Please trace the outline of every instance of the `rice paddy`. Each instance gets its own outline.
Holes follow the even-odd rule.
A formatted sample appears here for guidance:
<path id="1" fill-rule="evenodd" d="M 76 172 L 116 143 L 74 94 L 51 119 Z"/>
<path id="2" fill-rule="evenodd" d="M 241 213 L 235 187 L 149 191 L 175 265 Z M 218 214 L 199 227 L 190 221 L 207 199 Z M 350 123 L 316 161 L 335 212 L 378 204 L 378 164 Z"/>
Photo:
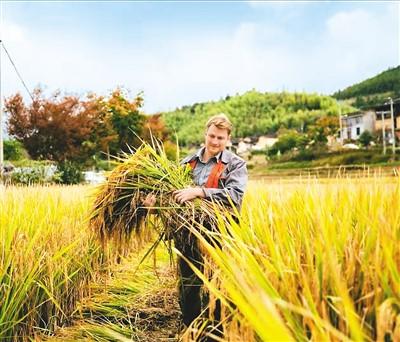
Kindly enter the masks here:
<path id="1" fill-rule="evenodd" d="M 305 341 L 309 340 L 356 341 L 400 341 L 400 179 L 373 176 L 356 179 L 301 179 L 250 182 L 239 223 L 216 210 L 215 215 L 219 233 L 213 233 L 214 244 L 207 242 L 199 226 L 193 224 L 188 228 L 198 235 L 207 258 L 207 268 L 213 270 L 212 276 L 203 278 L 211 294 L 210 306 L 218 299 L 223 303 L 224 341 Z M 160 246 L 158 254 L 158 266 L 150 267 L 153 261 L 151 257 L 137 270 L 138 262 L 149 245 L 145 244 L 139 255 L 135 243 L 124 253 L 124 258 L 116 265 L 112 256 L 119 252 L 111 242 L 107 247 L 107 254 L 89 226 L 89 217 L 94 201 L 91 187 L 2 187 L 0 196 L 0 340 L 9 341 L 43 339 L 45 335 L 70 336 L 72 340 L 86 339 L 99 341 L 146 340 L 146 330 L 150 327 L 132 318 L 132 312 L 139 312 L 164 290 L 175 288 L 175 273 L 170 271 L 168 253 Z M 194 340 L 202 327 L 200 321 L 187 330 L 179 328 L 176 336 L 166 334 L 159 340 Z M 175 305 L 165 306 L 174 312 L 173 318 L 179 321 Z M 102 290 L 107 287 L 106 299 Z"/>

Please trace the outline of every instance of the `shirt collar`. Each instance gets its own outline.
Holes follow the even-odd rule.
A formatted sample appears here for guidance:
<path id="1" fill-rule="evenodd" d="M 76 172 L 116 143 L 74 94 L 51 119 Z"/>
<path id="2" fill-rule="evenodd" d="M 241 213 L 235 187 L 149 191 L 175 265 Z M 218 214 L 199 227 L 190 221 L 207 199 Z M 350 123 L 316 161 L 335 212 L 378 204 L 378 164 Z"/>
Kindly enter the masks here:
<path id="1" fill-rule="evenodd" d="M 205 147 L 203 147 L 197 151 L 196 156 L 197 157 L 199 161 L 203 162 L 203 154 L 205 150 Z M 221 151 L 215 156 L 210 159 L 215 158 L 216 158 L 217 163 L 220 159 L 223 161 L 225 161 L 222 159 L 223 153 L 223 151 Z"/>

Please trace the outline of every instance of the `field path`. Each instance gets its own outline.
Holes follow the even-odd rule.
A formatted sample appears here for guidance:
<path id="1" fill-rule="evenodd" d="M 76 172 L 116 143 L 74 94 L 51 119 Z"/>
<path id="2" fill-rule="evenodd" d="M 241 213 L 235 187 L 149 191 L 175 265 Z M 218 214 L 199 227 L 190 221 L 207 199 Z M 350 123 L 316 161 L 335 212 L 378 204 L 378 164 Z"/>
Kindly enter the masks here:
<path id="1" fill-rule="evenodd" d="M 91 295 L 80 303 L 74 316 L 74 320 L 71 326 L 58 329 L 53 337 L 45 339 L 49 341 L 146 341 L 178 341 L 179 335 L 183 329 L 180 317 L 180 311 L 177 298 L 175 268 L 169 264 L 168 257 L 164 254 L 156 257 L 156 264 L 151 257 L 137 269 L 138 259 L 137 255 L 130 257 L 117 266 L 107 281 L 101 280 L 90 285 Z"/>

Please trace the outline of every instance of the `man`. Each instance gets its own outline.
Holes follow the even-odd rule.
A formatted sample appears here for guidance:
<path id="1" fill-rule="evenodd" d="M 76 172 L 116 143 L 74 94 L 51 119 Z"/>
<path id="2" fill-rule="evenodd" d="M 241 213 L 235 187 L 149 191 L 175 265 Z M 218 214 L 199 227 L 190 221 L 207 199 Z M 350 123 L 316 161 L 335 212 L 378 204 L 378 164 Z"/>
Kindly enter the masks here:
<path id="1" fill-rule="evenodd" d="M 240 211 L 248 176 L 245 161 L 230 151 L 226 150 L 226 145 L 230 141 L 232 125 L 226 115 L 220 114 L 210 118 L 206 124 L 205 141 L 205 146 L 192 155 L 185 158 L 181 164 L 189 164 L 193 171 L 193 179 L 196 186 L 175 191 L 173 195 L 175 200 L 180 203 L 200 198 L 207 200 L 218 201 L 228 206 L 232 204 Z M 187 327 L 193 320 L 198 317 L 208 304 L 208 299 L 201 295 L 202 282 L 195 274 L 186 261 L 180 258 L 178 262 L 180 277 L 179 291 L 180 291 L 179 301 L 183 316 L 183 321 Z M 203 259 L 195 239 L 189 237 L 183 245 L 175 241 L 176 248 L 193 264 L 202 271 Z M 218 302 L 214 315 L 216 321 L 220 320 L 220 305 Z"/>
<path id="2" fill-rule="evenodd" d="M 231 152 L 225 149 L 228 142 L 230 141 L 232 125 L 228 118 L 223 114 L 219 114 L 209 119 L 206 125 L 205 142 L 205 146 L 192 155 L 185 158 L 181 164 L 190 164 L 193 169 L 193 176 L 194 182 L 199 186 L 178 190 L 174 192 L 174 198 L 180 203 L 197 198 L 201 198 L 217 200 L 229 205 L 230 204 L 229 197 L 232 201 L 239 210 L 247 181 L 247 171 L 245 162 L 240 158 Z M 217 170 L 218 182 L 217 186 L 207 187 L 207 181 L 210 175 L 217 165 Z"/>
<path id="3" fill-rule="evenodd" d="M 245 161 L 226 149 L 226 145 L 230 141 L 232 125 L 226 115 L 220 114 L 210 118 L 206 124 L 205 141 L 205 146 L 192 155 L 183 159 L 182 164 L 189 164 L 193 171 L 193 179 L 196 186 L 178 190 L 173 193 L 173 197 L 179 204 L 198 198 L 220 202 L 227 206 L 234 205 L 239 211 L 247 182 L 247 170 Z M 201 290 L 203 283 L 184 259 L 178 258 L 179 277 L 179 301 L 185 326 L 189 326 L 208 306 L 208 297 L 202 294 Z M 186 230 L 180 230 L 174 237 L 175 246 L 187 260 L 203 272 L 203 259 L 196 238 Z M 218 332 L 218 324 L 220 317 L 220 305 L 218 301 L 213 315 L 217 325 L 216 330 L 210 331 L 215 334 L 221 334 L 221 328 Z M 156 199 L 154 195 L 149 194 L 144 202 L 145 208 L 154 206 Z"/>

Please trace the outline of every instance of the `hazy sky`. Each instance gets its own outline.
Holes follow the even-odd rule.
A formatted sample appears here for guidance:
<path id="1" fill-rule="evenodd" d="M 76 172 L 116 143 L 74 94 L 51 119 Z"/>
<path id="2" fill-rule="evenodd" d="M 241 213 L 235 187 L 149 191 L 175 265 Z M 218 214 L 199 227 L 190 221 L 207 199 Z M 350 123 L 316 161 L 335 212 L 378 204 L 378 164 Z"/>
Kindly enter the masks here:
<path id="1" fill-rule="evenodd" d="M 82 94 L 91 91 L 104 95 L 117 86 L 124 86 L 134 94 L 142 90 L 145 95 L 145 112 L 167 111 L 186 104 L 220 98 L 253 89 L 261 91 L 308 91 L 328 94 L 400 64 L 400 2 L 326 2 L 259 2 L 251 1 L 189 2 L 179 1 L 117 2 L 76 1 L 22 2 L 2 0 L 1 5 L 1 37 L 30 90 L 40 83 L 49 94 L 58 89 L 69 93 Z M 2 53 L 2 96 L 8 96 L 18 91 L 27 95 L 3 50 Z"/>

